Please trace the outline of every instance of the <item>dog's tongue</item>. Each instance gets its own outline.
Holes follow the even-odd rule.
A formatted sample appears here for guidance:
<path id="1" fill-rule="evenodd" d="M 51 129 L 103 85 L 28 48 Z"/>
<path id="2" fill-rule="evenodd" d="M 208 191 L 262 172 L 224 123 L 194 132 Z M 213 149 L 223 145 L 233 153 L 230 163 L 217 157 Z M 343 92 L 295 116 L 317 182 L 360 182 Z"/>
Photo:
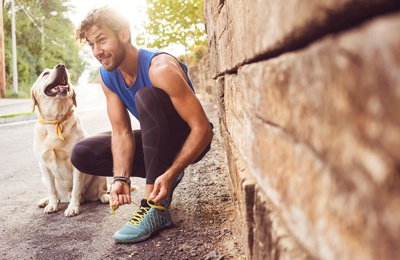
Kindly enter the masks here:
<path id="1" fill-rule="evenodd" d="M 59 85 L 55 87 L 50 90 L 50 93 L 53 94 L 60 92 L 63 92 L 68 90 L 68 85 Z"/>

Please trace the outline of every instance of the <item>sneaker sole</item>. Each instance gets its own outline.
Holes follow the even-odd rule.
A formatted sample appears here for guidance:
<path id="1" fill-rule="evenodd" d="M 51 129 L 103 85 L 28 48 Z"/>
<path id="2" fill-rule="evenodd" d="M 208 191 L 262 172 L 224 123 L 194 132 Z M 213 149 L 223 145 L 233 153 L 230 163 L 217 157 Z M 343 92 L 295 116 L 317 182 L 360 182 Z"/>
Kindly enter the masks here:
<path id="1" fill-rule="evenodd" d="M 167 223 L 167 224 L 155 230 L 149 234 L 140 238 L 128 240 L 121 240 L 114 237 L 114 240 L 119 243 L 136 243 L 144 241 L 149 239 L 160 232 L 169 228 L 173 225 L 172 221 L 171 223 Z"/>

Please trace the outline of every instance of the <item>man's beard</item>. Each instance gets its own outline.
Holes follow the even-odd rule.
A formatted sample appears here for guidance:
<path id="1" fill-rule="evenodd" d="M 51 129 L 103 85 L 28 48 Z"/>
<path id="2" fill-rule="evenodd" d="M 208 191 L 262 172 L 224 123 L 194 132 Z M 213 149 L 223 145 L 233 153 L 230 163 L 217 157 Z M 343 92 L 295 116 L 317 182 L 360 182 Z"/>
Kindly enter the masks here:
<path id="1" fill-rule="evenodd" d="M 112 62 L 111 64 L 107 66 L 103 64 L 102 64 L 105 69 L 110 72 L 113 71 L 119 67 L 119 66 L 122 62 L 125 56 L 125 51 L 124 47 L 120 41 L 118 41 L 118 47 L 116 53 L 115 52 L 112 56 Z"/>

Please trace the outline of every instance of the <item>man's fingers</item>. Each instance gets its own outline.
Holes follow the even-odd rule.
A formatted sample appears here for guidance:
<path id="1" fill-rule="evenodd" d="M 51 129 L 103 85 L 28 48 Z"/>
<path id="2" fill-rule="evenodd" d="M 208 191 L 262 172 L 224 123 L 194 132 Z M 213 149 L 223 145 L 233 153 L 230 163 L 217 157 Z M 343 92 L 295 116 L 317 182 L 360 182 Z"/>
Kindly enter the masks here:
<path id="1" fill-rule="evenodd" d="M 118 200 L 118 196 L 110 196 L 110 200 L 109 201 L 111 205 L 113 205 L 114 210 L 118 209 L 119 205 L 120 204 Z"/>
<path id="2" fill-rule="evenodd" d="M 118 201 L 120 205 L 126 204 L 124 202 L 124 196 L 122 195 L 118 195 Z"/>
<path id="3" fill-rule="evenodd" d="M 121 205 L 125 204 L 129 204 L 131 203 L 130 201 L 130 197 L 125 194 L 120 194 L 118 197 L 119 204 Z"/>
<path id="4" fill-rule="evenodd" d="M 152 201 L 156 202 L 158 201 L 157 198 L 159 194 L 160 190 L 160 185 L 156 180 L 156 183 L 154 185 L 153 191 L 151 192 L 150 197 Z"/>
<path id="5" fill-rule="evenodd" d="M 120 206 L 124 204 L 130 204 L 131 202 L 130 189 L 127 189 L 125 185 L 123 185 L 120 183 L 116 182 L 115 185 L 114 184 L 110 193 L 110 204 L 114 205 L 114 209 L 118 209 L 119 207 Z"/>
<path id="6" fill-rule="evenodd" d="M 163 188 L 159 185 L 157 186 L 155 185 L 153 190 L 151 194 L 150 195 L 151 200 L 156 203 L 157 203 L 167 196 L 168 193 L 167 192 L 165 188 Z"/>

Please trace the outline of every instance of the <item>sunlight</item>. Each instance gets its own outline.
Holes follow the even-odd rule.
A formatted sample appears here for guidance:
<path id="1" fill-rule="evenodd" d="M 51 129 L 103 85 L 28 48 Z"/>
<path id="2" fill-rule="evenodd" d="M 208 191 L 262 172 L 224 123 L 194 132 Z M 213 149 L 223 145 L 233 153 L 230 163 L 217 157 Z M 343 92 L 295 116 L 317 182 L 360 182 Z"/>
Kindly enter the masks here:
<path id="1" fill-rule="evenodd" d="M 92 8 L 106 5 L 114 7 L 120 11 L 130 22 L 131 27 L 132 39 L 134 39 L 138 34 L 135 29 L 136 28 L 140 27 L 146 16 L 146 0 L 134 0 L 136 1 L 128 0 L 115 0 L 111 1 L 107 0 L 71 0 L 70 3 L 76 7 L 76 13 L 71 16 L 71 20 L 76 27 L 80 22 Z"/>

